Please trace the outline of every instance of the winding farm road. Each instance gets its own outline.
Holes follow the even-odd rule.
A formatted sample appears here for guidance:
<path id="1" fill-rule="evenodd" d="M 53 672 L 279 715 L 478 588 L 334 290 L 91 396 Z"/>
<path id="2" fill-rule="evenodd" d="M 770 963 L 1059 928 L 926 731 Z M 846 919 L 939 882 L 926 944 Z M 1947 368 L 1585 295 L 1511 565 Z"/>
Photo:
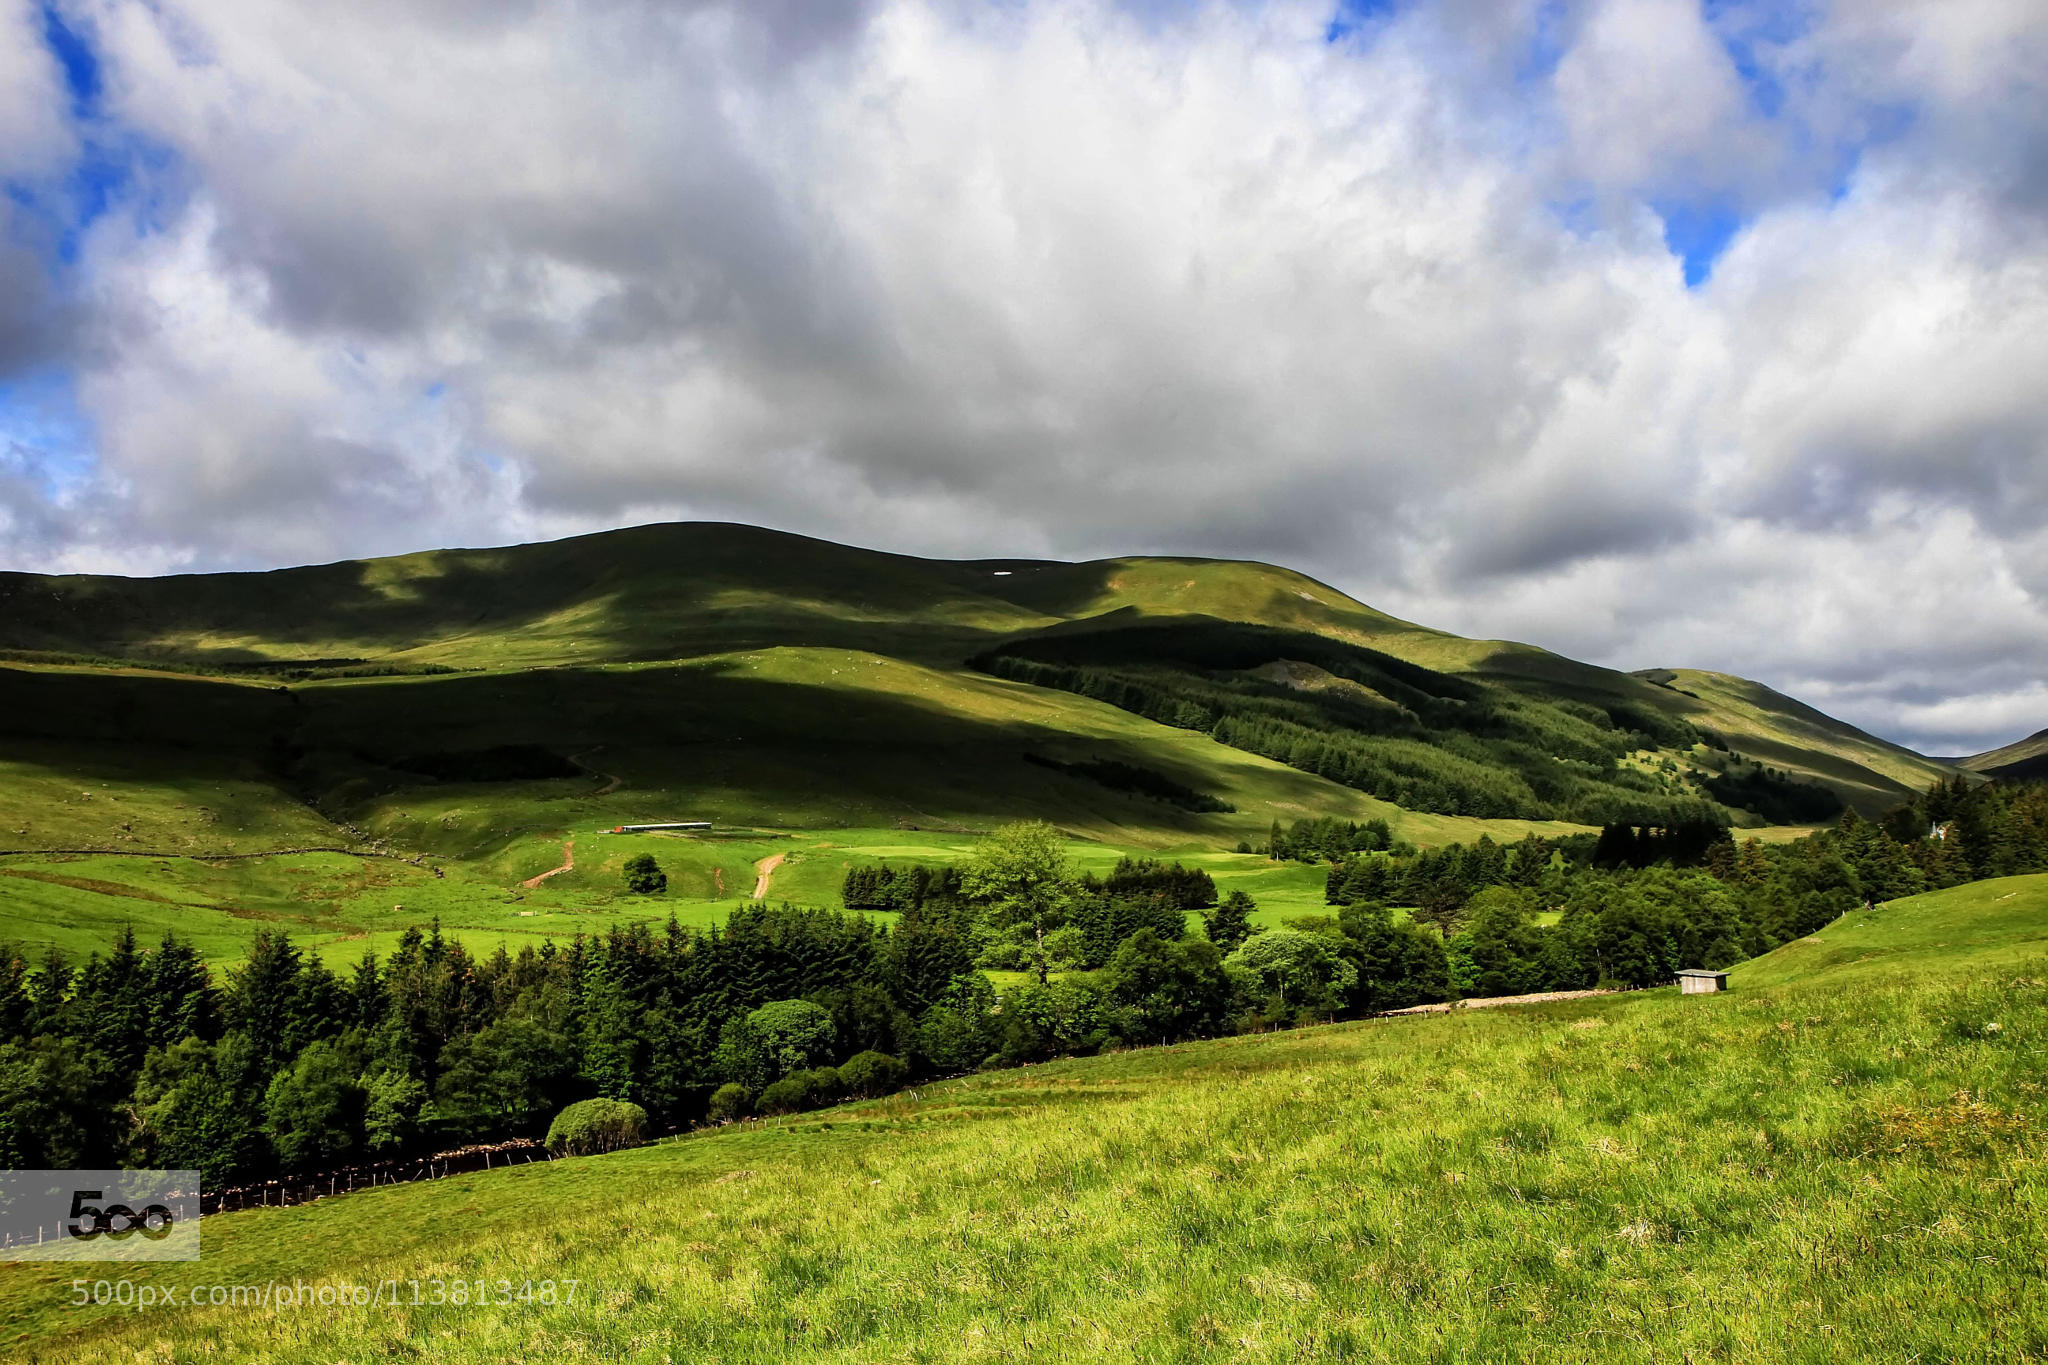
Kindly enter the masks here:
<path id="1" fill-rule="evenodd" d="M 758 901 L 766 899 L 773 872 L 783 863 L 787 855 L 779 853 L 759 860 L 755 865 L 757 877 L 753 898 Z"/>
<path id="2" fill-rule="evenodd" d="M 574 866 L 574 841 L 572 837 L 565 840 L 563 846 L 563 861 L 561 865 L 521 882 L 521 886 L 527 889 L 534 889 L 553 876 L 573 870 Z"/>
<path id="3" fill-rule="evenodd" d="M 591 776 L 604 779 L 603 784 L 590 795 L 594 797 L 601 797 L 609 794 L 622 785 L 622 778 L 614 774 L 608 773 L 594 767 L 587 760 L 593 755 L 601 751 L 603 746 L 580 755 L 569 755 L 567 762 Z"/>

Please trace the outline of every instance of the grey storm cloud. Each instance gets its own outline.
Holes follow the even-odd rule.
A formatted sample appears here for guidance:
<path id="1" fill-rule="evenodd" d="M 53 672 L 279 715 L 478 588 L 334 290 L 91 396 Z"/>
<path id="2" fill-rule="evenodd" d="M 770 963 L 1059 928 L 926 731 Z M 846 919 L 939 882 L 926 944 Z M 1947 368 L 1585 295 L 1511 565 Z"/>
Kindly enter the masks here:
<path id="1" fill-rule="evenodd" d="M 309 0 L 62 0 L 61 14 L 99 55 L 103 92 L 89 117 L 72 110 L 26 0 L 0 0 L 23 42 L 0 62 L 0 127 L 11 183 L 60 182 L 84 139 L 116 133 L 156 150 L 59 267 L 45 243 L 0 250 L 0 353 L 66 368 L 93 452 L 86 484 L 13 479 L 0 544 L 18 566 L 153 571 L 524 539 L 664 517 L 718 515 L 926 554 L 1205 552 L 1282 559 L 1411 618 L 1620 664 L 1714 666 L 1758 676 L 1901 740 L 1964 752 L 2048 723 L 2048 547 L 2037 530 L 2048 491 L 2048 22 L 2030 0 L 1818 5 L 1788 34 L 1781 5 L 1660 0 L 1454 0 L 1374 12 L 1334 35 L 1330 3 L 875 2 L 314 4 Z M 1689 288 L 1662 213 L 1690 201 L 1740 218 L 1709 278 Z"/>

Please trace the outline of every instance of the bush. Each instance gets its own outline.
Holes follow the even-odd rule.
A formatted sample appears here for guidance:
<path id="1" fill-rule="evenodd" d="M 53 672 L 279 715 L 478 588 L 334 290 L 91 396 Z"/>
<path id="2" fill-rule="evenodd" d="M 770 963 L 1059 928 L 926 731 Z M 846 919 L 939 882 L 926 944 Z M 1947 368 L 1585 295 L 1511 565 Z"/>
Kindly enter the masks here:
<path id="1" fill-rule="evenodd" d="M 652 855 L 643 853 L 627 861 L 622 872 L 628 891 L 639 894 L 655 894 L 665 891 L 667 884 L 666 875 Z"/>
<path id="2" fill-rule="evenodd" d="M 555 1155 L 585 1155 L 638 1145 L 645 1139 L 647 1124 L 646 1112 L 637 1104 L 605 1098 L 594 1098 L 569 1105 L 556 1116 L 547 1134 L 546 1146 Z"/>
<path id="3" fill-rule="evenodd" d="M 837 1070 L 848 1095 L 866 1098 L 889 1094 L 901 1088 L 908 1080 L 909 1068 L 902 1060 L 883 1052 L 869 1050 L 857 1054 Z"/>
<path id="4" fill-rule="evenodd" d="M 997 1040 L 997 1000 L 987 977 L 973 972 L 956 978 L 944 997 L 927 1010 L 917 1026 L 916 1050 L 926 1068 L 940 1075 L 957 1074 L 974 1069 L 989 1056 Z"/>
<path id="5" fill-rule="evenodd" d="M 753 1096 L 743 1085 L 728 1082 L 712 1094 L 708 1107 L 708 1118 L 713 1122 L 724 1123 L 746 1118 L 753 1112 Z"/>
<path id="6" fill-rule="evenodd" d="M 760 1096 L 759 1109 L 762 1114 L 791 1114 L 835 1103 L 845 1094 L 845 1086 L 839 1071 L 831 1066 L 792 1073 L 767 1087 Z"/>

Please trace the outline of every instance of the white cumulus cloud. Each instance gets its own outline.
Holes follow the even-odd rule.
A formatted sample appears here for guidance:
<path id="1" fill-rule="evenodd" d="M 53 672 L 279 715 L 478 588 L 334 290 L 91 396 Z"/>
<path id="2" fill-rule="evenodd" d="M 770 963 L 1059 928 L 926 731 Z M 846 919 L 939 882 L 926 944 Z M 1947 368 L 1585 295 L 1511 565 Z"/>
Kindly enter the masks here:
<path id="1" fill-rule="evenodd" d="M 517 4 L 76 0 L 63 11 L 101 59 L 102 107 L 81 126 L 49 65 L 0 121 L 59 165 L 77 138 L 116 130 L 155 150 L 57 271 L 82 319 L 65 360 L 94 442 L 96 497 L 37 503 L 34 479 L 5 484 L 17 565 L 244 565 L 574 531 L 664 516 L 722 516 L 929 554 L 1206 552 L 1281 559 L 1432 624 L 1527 639 L 1626 667 L 1679 663 L 1748 672 L 1904 740 L 1957 751 L 2009 739 L 2048 664 L 2041 512 L 2048 489 L 2048 22 L 2029 3 L 1835 4 L 1788 25 L 1781 6 L 1646 0 L 1400 6 L 1332 39 L 1327 4 L 1113 5 L 1106 0 Z M 1690 289 L 1667 220 L 1688 202 L 1740 215 L 1709 278 Z"/>

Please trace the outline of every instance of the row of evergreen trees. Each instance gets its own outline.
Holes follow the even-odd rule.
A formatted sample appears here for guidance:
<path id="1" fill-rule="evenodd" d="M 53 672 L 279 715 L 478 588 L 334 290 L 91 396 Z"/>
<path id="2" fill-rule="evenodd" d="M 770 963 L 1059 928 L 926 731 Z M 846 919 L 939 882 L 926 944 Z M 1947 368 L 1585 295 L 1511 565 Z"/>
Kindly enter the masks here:
<path id="1" fill-rule="evenodd" d="M 883 864 L 858 864 L 849 868 L 842 882 L 841 899 L 846 909 L 898 911 L 920 908 L 930 901 L 943 904 L 956 904 L 962 897 L 959 869 L 950 866 L 901 865 L 894 867 Z"/>
<path id="2" fill-rule="evenodd" d="M 1099 878 L 1091 872 L 1082 875 L 1079 881 L 1084 892 L 1101 894 L 1118 899 L 1155 900 L 1178 910 L 1199 910 L 1217 905 L 1217 890 L 1210 874 L 1199 868 L 1184 866 L 1178 862 L 1163 863 L 1155 859 L 1124 857 L 1120 859 L 1106 878 Z"/>
<path id="3" fill-rule="evenodd" d="M 436 930 L 407 932 L 391 954 L 336 973 L 276 932 L 258 931 L 246 959 L 218 979 L 189 945 L 171 936 L 148 948 L 126 933 L 81 964 L 0 949 L 0 1165 L 21 1169 L 137 1165 L 201 1169 L 214 1186 L 279 1170 L 308 1171 L 458 1142 L 538 1134 L 565 1104 L 596 1096 L 635 1103 L 667 1127 L 698 1121 L 721 1090 L 753 1099 L 855 1092 L 900 1078 L 1478 995 L 1665 981 L 1679 968 L 1725 966 L 1816 929 L 1854 906 L 1986 876 L 2048 870 L 2048 788 L 1943 783 L 1878 823 L 1845 816 L 1839 827 L 1778 848 L 1670 829 L 1348 856 L 1329 873 L 1331 912 L 1254 933 L 1249 899 L 1235 892 L 1208 909 L 1199 934 L 1186 930 L 1190 875 L 1137 860 L 1092 889 L 1061 865 L 1057 832 L 1037 826 L 951 881 L 931 874 L 888 929 L 839 911 L 743 906 L 712 932 L 625 926 L 599 936 L 476 957 Z M 1037 977 L 997 995 L 978 967 L 1007 952 Z M 1091 969 L 1054 980 L 1052 967 Z"/>
<path id="4" fill-rule="evenodd" d="M 851 865 L 842 880 L 841 899 L 846 909 L 898 911 L 932 904 L 957 905 L 965 898 L 959 869 L 948 865 L 891 865 L 880 863 Z M 1120 859 L 1106 878 L 1085 872 L 1078 881 L 1082 892 L 1123 900 L 1155 900 L 1180 910 L 1197 910 L 1216 905 L 1217 894 L 1213 878 L 1203 869 L 1127 856 Z"/>
<path id="5" fill-rule="evenodd" d="M 626 926 L 597 937 L 476 957 L 437 930 L 408 932 L 387 960 L 370 955 L 339 975 L 277 933 L 258 931 L 245 960 L 217 980 L 188 945 L 169 935 L 152 951 L 125 935 L 75 969 L 53 950 L 33 965 L 18 951 L 0 950 L 0 1165 L 21 1169 L 137 1164 L 200 1169 L 214 1185 L 278 1170 L 308 1170 L 398 1155 L 424 1146 L 539 1133 L 562 1105 L 594 1094 L 635 1102 L 664 1124 L 689 1123 L 723 1080 L 719 1050 L 726 1027 L 773 1000 L 808 998 L 830 1013 L 842 1058 L 876 1049 L 929 1069 L 960 1069 L 987 1056 L 979 1016 L 994 1004 L 951 917 L 907 917 L 886 933 L 863 918 L 819 909 L 741 907 L 712 932 Z"/>
<path id="6" fill-rule="evenodd" d="M 1362 825 L 1352 821 L 1341 821 L 1334 817 L 1297 819 L 1284 829 L 1277 819 L 1273 822 L 1262 850 L 1272 859 L 1309 862 L 1340 861 L 1352 853 L 1390 850 L 1396 846 L 1391 827 L 1385 819 L 1373 818 Z M 1238 852 L 1254 852 L 1249 843 L 1240 843 Z"/>

